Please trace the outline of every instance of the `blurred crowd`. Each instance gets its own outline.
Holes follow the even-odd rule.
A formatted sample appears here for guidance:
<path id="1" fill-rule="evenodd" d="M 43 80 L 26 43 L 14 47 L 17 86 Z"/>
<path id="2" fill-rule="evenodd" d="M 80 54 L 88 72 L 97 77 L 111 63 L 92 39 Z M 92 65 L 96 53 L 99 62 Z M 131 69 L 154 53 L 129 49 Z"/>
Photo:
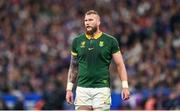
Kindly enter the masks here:
<path id="1" fill-rule="evenodd" d="M 130 100 L 123 102 L 124 103 L 111 108 L 118 109 L 180 109 L 180 0 L 0 0 L 0 109 L 26 109 L 23 107 L 24 95 L 34 93 L 41 95 L 42 99 L 37 102 L 34 107 L 36 109 L 67 109 L 69 108 L 65 101 L 65 92 L 67 76 L 70 58 L 70 49 L 73 38 L 84 32 L 83 19 L 84 21 L 84 14 L 87 10 L 92 9 L 97 10 L 101 17 L 101 30 L 117 38 L 124 60 L 128 72 L 130 89 L 132 94 Z M 117 71 L 113 62 L 112 63 L 110 69 L 111 73 L 112 93 L 116 94 L 120 93 L 121 85 L 120 81 L 117 77 Z M 10 108 L 9 108 L 2 96 L 7 94 L 15 95 L 18 99 L 16 104 Z"/>

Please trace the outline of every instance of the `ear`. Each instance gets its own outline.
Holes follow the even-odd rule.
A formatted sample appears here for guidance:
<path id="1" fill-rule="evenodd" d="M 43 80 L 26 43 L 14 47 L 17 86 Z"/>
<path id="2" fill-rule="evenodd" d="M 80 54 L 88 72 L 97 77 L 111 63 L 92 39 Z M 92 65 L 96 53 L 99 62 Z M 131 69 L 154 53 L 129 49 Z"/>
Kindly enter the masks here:
<path id="1" fill-rule="evenodd" d="M 97 22 L 97 25 L 101 25 L 99 24 L 101 23 L 99 19 Z"/>
<path id="2" fill-rule="evenodd" d="M 96 15 L 96 21 L 98 26 L 99 26 L 101 22 L 100 23 L 100 19 L 99 15 Z"/>

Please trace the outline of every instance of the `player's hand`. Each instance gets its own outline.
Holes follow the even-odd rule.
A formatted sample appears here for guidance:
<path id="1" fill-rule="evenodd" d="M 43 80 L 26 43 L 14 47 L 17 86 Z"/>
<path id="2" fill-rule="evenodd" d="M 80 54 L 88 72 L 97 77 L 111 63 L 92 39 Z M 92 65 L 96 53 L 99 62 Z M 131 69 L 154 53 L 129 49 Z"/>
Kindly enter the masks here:
<path id="1" fill-rule="evenodd" d="M 67 90 L 66 93 L 66 100 L 68 104 L 72 104 L 73 102 L 73 92 L 71 90 Z"/>
<path id="2" fill-rule="evenodd" d="M 124 100 L 128 100 L 130 96 L 130 93 L 128 88 L 123 88 L 122 91 L 122 99 Z"/>

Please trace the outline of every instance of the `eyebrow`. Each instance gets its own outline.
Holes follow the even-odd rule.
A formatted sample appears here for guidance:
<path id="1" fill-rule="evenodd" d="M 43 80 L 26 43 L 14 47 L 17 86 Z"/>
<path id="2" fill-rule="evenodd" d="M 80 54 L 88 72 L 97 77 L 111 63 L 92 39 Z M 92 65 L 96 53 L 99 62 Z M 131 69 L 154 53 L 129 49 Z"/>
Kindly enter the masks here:
<path id="1" fill-rule="evenodd" d="M 86 20 L 93 20 L 93 18 L 88 18 L 90 19 L 83 19 Z"/>

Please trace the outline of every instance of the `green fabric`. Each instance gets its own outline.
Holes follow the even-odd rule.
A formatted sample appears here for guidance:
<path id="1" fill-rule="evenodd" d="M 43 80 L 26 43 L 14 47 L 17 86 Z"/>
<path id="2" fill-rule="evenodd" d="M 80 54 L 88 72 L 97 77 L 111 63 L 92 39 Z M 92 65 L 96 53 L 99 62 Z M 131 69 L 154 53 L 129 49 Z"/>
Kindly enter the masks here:
<path id="1" fill-rule="evenodd" d="M 109 66 L 111 62 L 112 56 L 112 54 L 118 52 L 119 50 L 119 46 L 117 40 L 113 37 L 107 34 L 103 33 L 98 39 L 89 39 L 83 34 L 74 39 L 72 45 L 72 52 L 77 54 L 77 58 L 79 65 L 79 71 L 77 85 L 81 87 L 90 87 L 94 88 L 105 87 L 110 87 L 110 83 Z"/>

